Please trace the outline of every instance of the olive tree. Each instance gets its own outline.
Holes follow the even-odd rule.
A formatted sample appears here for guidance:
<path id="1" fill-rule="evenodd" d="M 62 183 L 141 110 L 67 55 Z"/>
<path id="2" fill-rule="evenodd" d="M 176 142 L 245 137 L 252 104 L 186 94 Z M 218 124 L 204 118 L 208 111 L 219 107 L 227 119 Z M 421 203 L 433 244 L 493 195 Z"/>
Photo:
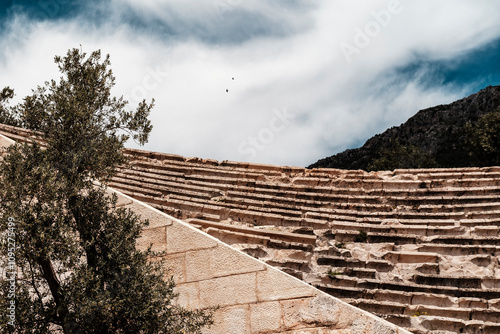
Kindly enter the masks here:
<path id="1" fill-rule="evenodd" d="M 126 163 L 122 150 L 126 141 L 131 138 L 141 144 L 147 142 L 152 127 L 148 117 L 154 103 L 143 100 L 133 111 L 127 108 L 128 102 L 121 98 L 111 97 L 111 89 L 115 83 L 108 55 L 102 59 L 100 51 L 91 52 L 90 56 L 78 49 L 72 49 L 63 57 L 54 57 L 62 77 L 57 81 L 52 80 L 37 88 L 6 116 L 25 127 L 38 132 L 39 142 L 10 145 L 0 165 L 0 228 L 2 233 L 0 254 L 6 268 L 0 291 L 0 325 L 3 332 L 12 333 L 199 333 L 203 327 L 212 323 L 212 310 L 187 310 L 175 304 L 174 282 L 162 268 L 161 254 L 138 250 L 135 243 L 147 223 L 130 210 L 116 207 L 117 197 L 107 195 L 105 183 L 115 174 L 117 166 Z M 15 321 L 8 310 L 14 304 Z"/>

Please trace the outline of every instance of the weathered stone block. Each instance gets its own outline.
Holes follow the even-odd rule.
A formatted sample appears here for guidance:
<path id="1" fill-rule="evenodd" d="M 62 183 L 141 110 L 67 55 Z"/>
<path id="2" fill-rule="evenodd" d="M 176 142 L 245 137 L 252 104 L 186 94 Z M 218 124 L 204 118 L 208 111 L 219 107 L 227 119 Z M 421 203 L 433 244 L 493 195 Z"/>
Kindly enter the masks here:
<path id="1" fill-rule="evenodd" d="M 316 327 L 328 327 L 336 325 L 339 320 L 339 307 L 336 300 L 324 294 L 320 294 L 312 298 L 306 298 L 301 300 L 295 299 L 291 300 L 281 301 L 282 310 L 283 324 L 285 329 L 296 329 L 306 327 L 313 325 Z"/>
<path id="2" fill-rule="evenodd" d="M 196 281 L 223 276 L 260 271 L 265 269 L 265 264 L 262 263 L 221 243 L 216 247 L 207 250 L 191 251 L 186 253 L 186 269 L 187 281 Z"/>
<path id="3" fill-rule="evenodd" d="M 166 215 L 159 211 L 151 207 L 143 205 L 139 202 L 135 201 L 133 203 L 126 205 L 126 207 L 132 209 L 136 214 L 140 215 L 143 220 L 149 220 L 149 224 L 148 228 L 151 228 L 160 226 L 171 225 L 173 220 Z"/>
<path id="4" fill-rule="evenodd" d="M 167 278 L 173 277 L 174 281 L 178 284 L 186 282 L 186 266 L 185 261 L 186 253 L 178 253 L 180 254 L 168 255 L 163 258 L 164 263 L 163 265 L 167 272 Z"/>
<path id="5" fill-rule="evenodd" d="M 195 309 L 200 308 L 199 290 L 199 286 L 197 282 L 192 283 L 188 283 L 182 284 L 177 284 L 174 291 L 179 294 L 176 299 L 176 303 L 180 306 L 190 309 Z"/>
<path id="6" fill-rule="evenodd" d="M 220 306 L 226 306 L 239 304 L 254 303 L 257 301 L 257 295 L 255 290 L 256 278 L 256 273 L 251 273 L 247 274 L 243 274 L 216 278 L 199 282 L 201 307 Z"/>
<path id="7" fill-rule="evenodd" d="M 248 315 L 249 311 L 248 309 L 248 305 L 243 305 L 239 306 L 231 307 L 221 309 L 215 314 L 214 319 L 214 324 L 209 328 L 205 328 L 202 332 L 205 334 L 220 334 L 224 333 L 237 334 L 242 334 L 251 333 L 250 330 L 248 321 L 249 317 Z"/>
<path id="8" fill-rule="evenodd" d="M 142 231 L 141 235 L 137 241 L 137 247 L 143 250 L 147 249 L 152 244 L 152 250 L 156 252 L 161 252 L 166 251 L 167 247 L 166 227 L 158 227 L 156 228 L 149 228 Z"/>
<path id="9" fill-rule="evenodd" d="M 268 270 L 257 272 L 257 292 L 259 301 L 267 301 L 314 296 L 317 292 L 317 290 L 303 282 L 276 269 L 268 267 Z"/>
<path id="10" fill-rule="evenodd" d="M 276 331 L 280 329 L 281 323 L 281 310 L 280 303 L 276 301 L 277 302 L 267 302 L 250 305 L 251 318 L 251 333 L 267 333 L 270 331 Z"/>
<path id="11" fill-rule="evenodd" d="M 189 226 L 173 221 L 174 223 L 167 227 L 167 253 L 170 254 L 210 248 L 217 246 L 218 241 Z"/>

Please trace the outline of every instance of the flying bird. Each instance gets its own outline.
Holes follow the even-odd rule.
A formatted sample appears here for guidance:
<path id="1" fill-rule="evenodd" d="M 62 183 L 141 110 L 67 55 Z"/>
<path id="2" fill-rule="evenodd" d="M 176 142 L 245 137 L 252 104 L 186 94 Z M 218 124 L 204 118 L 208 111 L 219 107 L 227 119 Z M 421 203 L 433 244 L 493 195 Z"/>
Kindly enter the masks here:
<path id="1" fill-rule="evenodd" d="M 227 90 L 226 88 L 226 92 L 229 92 L 228 88 Z M 234 77 L 232 77 L 232 80 L 234 80 Z"/>

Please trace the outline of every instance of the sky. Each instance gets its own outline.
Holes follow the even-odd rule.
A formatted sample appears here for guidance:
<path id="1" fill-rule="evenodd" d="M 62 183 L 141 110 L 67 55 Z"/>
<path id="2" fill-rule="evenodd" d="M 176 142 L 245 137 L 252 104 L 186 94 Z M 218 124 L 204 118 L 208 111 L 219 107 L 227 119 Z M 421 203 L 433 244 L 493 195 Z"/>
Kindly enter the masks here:
<path id="1" fill-rule="evenodd" d="M 349 148 L 360 147 L 369 137 L 402 123 L 421 109 L 452 102 L 492 85 L 500 85 L 500 1 L 482 0 L 237 0 L 86 0 L 13 0 L 0 3 L 0 88 L 10 86 L 17 93 L 11 104 L 18 103 L 34 89 L 48 80 L 60 78 L 53 56 L 64 56 L 69 49 L 79 48 L 88 53 L 97 50 L 110 55 L 111 67 L 116 78 L 113 95 L 126 97 L 133 110 L 140 101 L 155 99 L 155 106 L 150 116 L 154 128 L 147 144 L 142 147 L 133 142 L 127 143 L 130 147 L 194 157 L 295 166 L 305 166 Z"/>

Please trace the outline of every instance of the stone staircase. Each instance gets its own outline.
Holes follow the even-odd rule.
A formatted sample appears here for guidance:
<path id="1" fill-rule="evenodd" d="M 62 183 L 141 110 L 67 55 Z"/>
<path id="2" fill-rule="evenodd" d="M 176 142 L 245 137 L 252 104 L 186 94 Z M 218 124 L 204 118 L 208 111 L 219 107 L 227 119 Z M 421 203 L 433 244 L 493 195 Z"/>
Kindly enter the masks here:
<path id="1" fill-rule="evenodd" d="M 371 173 L 328 169 L 308 169 L 189 158 L 175 155 L 127 149 L 126 154 L 131 164 L 122 167 L 109 186 L 189 223 L 228 244 L 355 306 L 377 315 L 414 333 L 450 334 L 455 333 L 500 333 L 500 167 L 482 168 L 398 170 Z M 5 128 L 1 127 L 0 133 L 17 140 Z M 19 138 L 27 135 L 14 133 Z"/>

